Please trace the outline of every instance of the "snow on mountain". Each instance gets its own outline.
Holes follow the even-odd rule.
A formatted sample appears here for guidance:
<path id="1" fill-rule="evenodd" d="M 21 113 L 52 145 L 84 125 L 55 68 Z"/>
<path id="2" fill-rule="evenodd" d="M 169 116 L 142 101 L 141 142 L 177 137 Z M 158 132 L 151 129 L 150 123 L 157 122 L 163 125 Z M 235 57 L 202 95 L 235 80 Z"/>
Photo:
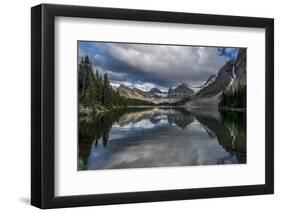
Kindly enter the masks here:
<path id="1" fill-rule="evenodd" d="M 211 75 L 203 85 L 199 86 L 192 86 L 186 83 L 184 84 L 194 91 L 195 94 L 198 93 L 201 89 L 206 87 L 213 83 L 216 79 L 216 75 Z"/>
<path id="2" fill-rule="evenodd" d="M 235 66 L 233 64 L 231 76 L 231 80 L 228 86 L 228 87 L 232 86 L 233 82 L 236 78 L 235 70 Z"/>
<path id="3" fill-rule="evenodd" d="M 211 97 L 221 92 L 227 87 L 229 86 L 231 81 L 233 78 L 232 74 L 233 70 L 233 61 L 228 61 L 219 71 L 216 77 L 214 77 L 210 78 L 209 82 L 200 89 L 196 95 L 198 97 Z"/>

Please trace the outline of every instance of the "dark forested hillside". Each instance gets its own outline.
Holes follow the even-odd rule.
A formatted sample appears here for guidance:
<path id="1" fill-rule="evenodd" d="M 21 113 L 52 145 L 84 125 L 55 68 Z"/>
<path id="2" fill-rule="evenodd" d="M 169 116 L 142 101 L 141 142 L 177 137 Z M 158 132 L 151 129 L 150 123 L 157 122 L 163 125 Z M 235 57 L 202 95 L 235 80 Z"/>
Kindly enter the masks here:
<path id="1" fill-rule="evenodd" d="M 94 73 L 92 64 L 87 55 L 84 59 L 83 56 L 78 66 L 78 84 L 79 102 L 80 106 L 85 107 L 92 107 L 96 109 L 107 109 L 109 110 L 115 107 L 124 107 L 128 105 L 152 105 L 152 103 L 145 101 L 132 99 L 128 99 L 119 95 L 119 92 L 114 90 L 110 85 L 110 82 L 107 73 L 102 76 L 97 69 Z"/>
<path id="2" fill-rule="evenodd" d="M 220 107 L 237 108 L 246 108 L 246 85 L 241 83 L 239 83 L 237 87 L 229 87 L 223 91 L 219 105 Z"/>

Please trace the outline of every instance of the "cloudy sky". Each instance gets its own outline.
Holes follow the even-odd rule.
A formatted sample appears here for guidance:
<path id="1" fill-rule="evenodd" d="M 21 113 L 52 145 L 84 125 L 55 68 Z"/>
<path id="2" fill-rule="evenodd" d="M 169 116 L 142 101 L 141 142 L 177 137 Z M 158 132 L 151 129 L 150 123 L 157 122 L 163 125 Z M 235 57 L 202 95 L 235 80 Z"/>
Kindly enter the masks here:
<path id="1" fill-rule="evenodd" d="M 187 83 L 193 86 L 197 86 L 203 84 L 212 73 L 216 75 L 219 69 L 229 60 L 237 57 L 238 48 L 225 48 L 209 47 L 187 46 L 161 45 L 121 43 L 78 41 L 78 54 L 79 60 L 84 56 L 88 55 L 93 65 L 94 70 L 98 69 L 100 73 L 108 73 L 111 83 L 116 86 L 123 84 L 132 87 L 137 87 L 141 89 L 146 90 L 156 87 L 162 90 L 166 90 L 171 86 L 176 86 L 182 82 Z"/>

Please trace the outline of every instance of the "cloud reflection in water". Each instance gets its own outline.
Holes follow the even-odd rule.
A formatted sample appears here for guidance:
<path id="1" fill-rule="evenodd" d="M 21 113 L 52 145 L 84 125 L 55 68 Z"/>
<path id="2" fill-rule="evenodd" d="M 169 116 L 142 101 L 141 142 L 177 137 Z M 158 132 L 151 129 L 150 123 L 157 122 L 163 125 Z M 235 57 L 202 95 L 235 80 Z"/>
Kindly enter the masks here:
<path id="1" fill-rule="evenodd" d="M 205 125 L 209 123 L 202 120 L 202 116 L 198 121 L 196 114 L 188 112 L 172 109 L 157 109 L 147 110 L 143 112 L 131 112 L 126 114 L 122 117 L 112 127 L 109 133 L 108 145 L 104 148 L 101 144 L 92 147 L 87 169 L 109 169 L 159 167 L 176 166 L 205 165 L 228 164 L 235 164 L 239 162 L 235 153 L 230 151 L 220 143 L 216 135 L 219 135 L 224 134 L 226 139 L 229 133 L 216 133 Z M 220 125 L 222 121 L 216 120 Z"/>

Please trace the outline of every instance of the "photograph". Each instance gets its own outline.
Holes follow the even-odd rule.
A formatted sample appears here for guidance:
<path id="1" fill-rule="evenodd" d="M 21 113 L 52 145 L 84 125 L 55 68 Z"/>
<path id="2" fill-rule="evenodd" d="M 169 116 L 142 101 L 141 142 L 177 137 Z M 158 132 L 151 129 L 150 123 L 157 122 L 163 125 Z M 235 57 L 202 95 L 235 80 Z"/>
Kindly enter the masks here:
<path id="1" fill-rule="evenodd" d="M 133 168 L 165 167 L 240 164 L 245 164 L 247 159 L 246 148 L 246 61 L 247 49 L 240 47 L 224 47 L 158 44 L 128 43 L 92 41 L 77 41 L 78 111 L 78 170 L 124 169 Z"/>
<path id="2" fill-rule="evenodd" d="M 157 202 L 202 199 L 215 199 L 224 197 L 232 197 L 248 204 L 246 210 L 252 210 L 258 195 L 274 194 L 274 170 L 275 106 L 274 47 L 274 16 L 280 12 L 270 10 L 264 3 L 264 15 L 241 1 L 241 5 L 251 8 L 244 13 L 226 9 L 224 14 L 211 4 L 202 4 L 202 9 L 189 7 L 179 10 L 169 7 L 160 8 L 158 3 L 143 8 L 88 5 L 38 4 L 31 7 L 31 26 L 29 31 L 31 48 L 29 62 L 31 75 L 26 75 L 30 83 L 30 99 L 16 94 L 7 93 L 10 99 L 15 99 L 17 103 L 7 101 L 9 107 L 22 108 L 17 97 L 30 101 L 31 131 L 23 131 L 31 135 L 28 155 L 31 157 L 29 169 L 20 166 L 30 179 L 30 205 L 43 209 L 122 204 L 126 207 L 134 203 Z M 6 78 L 7 85 L 12 83 L 9 79 L 22 81 L 22 78 Z M 224 201 L 226 208 L 233 203 L 230 198 Z M 29 48 L 9 48 L 13 52 Z M 13 125 L 19 119 L 8 119 Z M 173 202 L 172 210 L 176 209 L 178 202 Z M 201 205 L 206 211 L 211 205 Z M 3 112 L 19 112 L 15 109 Z M 194 209 L 198 209 L 197 200 Z M 268 208 L 267 204 L 261 207 Z"/>

